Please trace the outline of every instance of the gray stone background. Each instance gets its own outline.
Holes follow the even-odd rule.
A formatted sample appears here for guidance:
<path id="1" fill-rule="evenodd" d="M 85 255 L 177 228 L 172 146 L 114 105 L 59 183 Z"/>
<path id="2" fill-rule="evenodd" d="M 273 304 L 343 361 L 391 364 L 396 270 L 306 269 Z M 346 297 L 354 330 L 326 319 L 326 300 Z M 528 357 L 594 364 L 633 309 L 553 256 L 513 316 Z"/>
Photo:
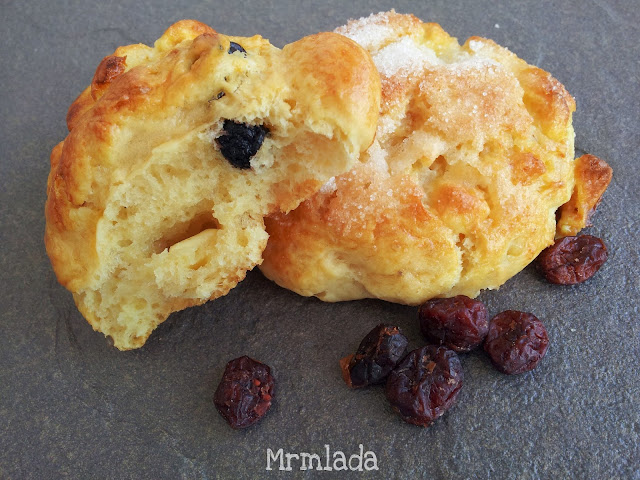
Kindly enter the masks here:
<path id="1" fill-rule="evenodd" d="M 361 445 L 377 454 L 379 472 L 346 475 L 366 478 L 491 479 L 640 479 L 639 282 L 639 138 L 640 15 L 636 1 L 419 1 L 232 1 L 1 1 L 0 136 L 0 478 L 286 478 L 345 477 L 334 472 L 266 472 L 266 449 L 322 453 L 325 443 L 350 455 Z M 457 405 L 428 430 L 403 423 L 389 407 L 380 388 L 349 392 L 341 379 L 337 360 L 355 349 L 366 332 L 380 321 L 400 324 L 416 347 L 422 345 L 416 322 L 416 309 L 377 301 L 360 301 L 333 305 L 297 296 L 272 284 L 256 270 L 225 298 L 172 315 L 140 350 L 122 353 L 108 347 L 102 335 L 93 332 L 74 307 L 70 294 L 56 282 L 43 246 L 45 187 L 50 149 L 66 135 L 65 113 L 72 100 L 88 84 L 99 61 L 123 43 L 152 43 L 172 22 L 184 18 L 197 18 L 223 33 L 238 35 L 262 34 L 278 47 L 319 30 L 331 30 L 349 19 L 392 8 L 438 23 L 462 41 L 472 35 L 487 36 L 555 75 L 578 100 L 574 120 L 578 153 L 589 152 L 609 161 L 615 176 L 589 232 L 606 239 L 611 258 L 597 276 L 583 285 L 565 288 L 548 285 L 529 267 L 498 291 L 481 294 L 492 315 L 506 308 L 532 311 L 547 323 L 552 345 L 538 370 L 512 378 L 496 372 L 480 352 L 463 356 L 466 380 Z M 271 410 L 259 425 L 243 431 L 232 431 L 214 409 L 211 397 L 227 361 L 245 353 L 273 366 L 277 379 L 277 397 Z"/>

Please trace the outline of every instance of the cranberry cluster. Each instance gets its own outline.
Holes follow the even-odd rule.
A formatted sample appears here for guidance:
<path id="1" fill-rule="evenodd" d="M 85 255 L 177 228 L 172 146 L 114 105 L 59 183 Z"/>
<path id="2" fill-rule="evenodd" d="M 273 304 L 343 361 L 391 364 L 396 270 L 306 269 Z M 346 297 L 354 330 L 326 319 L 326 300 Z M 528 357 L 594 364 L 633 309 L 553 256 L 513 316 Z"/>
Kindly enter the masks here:
<path id="1" fill-rule="evenodd" d="M 548 346 L 548 337 L 543 323 L 530 313 L 508 311 L 498 314 L 489 323 L 487 309 L 483 303 L 460 294 L 456 297 L 429 300 L 419 308 L 418 315 L 421 331 L 429 345 L 414 350 L 405 355 L 408 341 L 397 326 L 379 324 L 364 338 L 355 354 L 343 358 L 340 363 L 345 381 L 349 387 L 356 388 L 385 382 L 385 393 L 393 409 L 397 411 L 406 422 L 422 426 L 429 426 L 455 403 L 463 383 L 463 372 L 458 353 L 468 352 L 478 347 L 484 342 L 484 348 L 499 371 L 510 374 L 522 373 L 535 368 L 545 354 Z"/>

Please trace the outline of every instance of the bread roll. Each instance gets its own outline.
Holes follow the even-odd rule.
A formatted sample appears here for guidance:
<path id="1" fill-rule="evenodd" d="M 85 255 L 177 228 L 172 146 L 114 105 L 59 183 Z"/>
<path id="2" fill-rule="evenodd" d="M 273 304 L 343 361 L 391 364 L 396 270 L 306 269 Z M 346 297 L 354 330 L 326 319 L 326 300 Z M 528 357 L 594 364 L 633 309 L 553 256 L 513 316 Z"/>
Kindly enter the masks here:
<path id="1" fill-rule="evenodd" d="M 556 212 L 573 197 L 572 206 L 563 208 L 558 234 L 569 235 L 584 227 L 588 215 L 611 179 L 611 171 L 603 161 L 574 161 L 573 99 L 558 80 L 490 40 L 473 36 L 461 45 L 437 24 L 425 23 L 411 15 L 401 15 L 392 11 L 353 21 L 336 30 L 361 44 L 371 53 L 382 78 L 382 105 L 376 140 L 351 171 L 331 179 L 320 191 L 291 213 L 276 213 L 265 222 L 270 237 L 260 270 L 278 284 L 301 294 L 333 302 L 371 297 L 407 304 L 419 304 L 433 297 L 475 296 L 483 289 L 496 289 L 531 262 L 541 250 L 552 243 L 556 234 Z"/>

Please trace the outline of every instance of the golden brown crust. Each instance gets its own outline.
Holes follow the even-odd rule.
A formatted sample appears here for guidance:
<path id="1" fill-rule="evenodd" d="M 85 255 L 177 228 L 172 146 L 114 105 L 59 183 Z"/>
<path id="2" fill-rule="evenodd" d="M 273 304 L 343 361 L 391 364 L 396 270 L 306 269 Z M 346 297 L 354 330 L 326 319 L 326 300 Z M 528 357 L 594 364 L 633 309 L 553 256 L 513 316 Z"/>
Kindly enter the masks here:
<path id="1" fill-rule="evenodd" d="M 447 274 L 439 275 L 438 270 L 445 262 L 453 268 L 459 264 L 459 254 L 453 250 L 456 240 L 440 219 L 427 209 L 422 202 L 423 193 L 409 176 L 381 178 L 366 165 L 356 165 L 351 171 L 336 178 L 336 191 L 327 195 L 316 195 L 288 214 L 275 214 L 265 219 L 267 230 L 274 241 L 269 241 L 263 255 L 266 261 L 260 267 L 269 277 L 281 284 L 294 284 L 297 292 L 312 292 L 320 298 L 331 300 L 336 294 L 356 298 L 373 295 L 400 302 L 407 296 L 407 283 L 413 282 L 416 275 L 434 275 L 440 288 L 451 288 L 456 276 Z M 440 262 L 433 262 L 429 255 L 411 257 L 410 252 L 441 252 Z M 332 289 L 325 291 L 317 290 L 319 280 Z"/>
<path id="2" fill-rule="evenodd" d="M 378 73 L 368 52 L 360 47 L 356 48 L 357 44 L 349 39 L 331 32 L 325 32 L 308 36 L 284 48 L 284 52 L 294 67 L 308 73 L 303 76 L 299 76 L 293 81 L 306 83 L 305 88 L 319 92 L 315 98 L 305 97 L 304 107 L 310 115 L 325 118 L 329 112 L 343 112 L 331 119 L 339 124 L 340 130 L 352 132 L 357 142 L 370 144 L 373 140 L 369 126 L 377 121 L 378 113 L 372 106 L 380 106 L 380 82 Z M 357 65 L 362 65 L 362 68 L 339 68 L 338 65 Z M 347 125 L 354 119 L 359 119 L 355 124 Z M 355 141 L 346 137 L 344 141 Z M 347 84 L 351 88 L 343 88 Z"/>
<path id="3" fill-rule="evenodd" d="M 556 209 L 568 201 L 574 186 L 573 133 L 571 118 L 576 103 L 561 84 L 548 73 L 527 63 L 493 41 L 477 37 L 469 38 L 462 46 L 435 23 L 423 23 L 414 16 L 389 12 L 350 22 L 336 31 L 353 39 L 371 52 L 382 79 L 382 103 L 376 141 L 363 156 L 361 164 L 322 187 L 321 191 L 288 215 L 276 214 L 265 221 L 270 237 L 260 269 L 276 282 L 303 295 L 314 295 L 328 302 L 370 297 L 416 305 L 434 296 L 475 295 L 483 288 L 496 288 L 527 265 L 544 248 L 554 241 Z"/>
<path id="4" fill-rule="evenodd" d="M 171 312 L 224 295 L 244 277 L 247 270 L 259 263 L 267 238 L 262 217 L 270 212 L 293 209 L 331 176 L 346 171 L 373 140 L 378 115 L 380 79 L 368 53 L 352 41 L 333 32 L 311 36 L 279 50 L 260 37 L 227 37 L 196 21 L 181 21 L 171 26 L 152 48 L 140 44 L 121 47 L 101 61 L 91 83 L 70 107 L 67 117 L 69 136 L 52 150 L 46 213 L 45 245 L 59 281 L 73 293 L 77 306 L 94 328 L 112 337 L 119 349 L 137 348 Z M 248 169 L 236 169 L 221 155 L 218 142 L 226 119 L 249 125 L 263 125 L 270 131 Z M 231 41 L 241 44 L 247 52 L 228 53 Z M 339 51 L 339 58 L 331 58 L 329 51 Z M 330 75 L 330 63 L 340 74 Z"/>
<path id="5" fill-rule="evenodd" d="M 97 68 L 91 83 L 91 96 L 93 100 L 96 100 L 102 96 L 113 80 L 125 72 L 126 66 L 126 56 L 111 55 L 104 58 Z"/>
<path id="6" fill-rule="evenodd" d="M 590 218 L 600 201 L 612 178 L 613 173 L 611 167 L 604 161 L 593 155 L 586 154 L 576 159 L 575 168 L 575 183 L 573 192 L 569 201 L 560 208 L 560 217 L 558 222 L 556 236 L 561 237 L 576 235 L 583 228 L 590 225 Z"/>

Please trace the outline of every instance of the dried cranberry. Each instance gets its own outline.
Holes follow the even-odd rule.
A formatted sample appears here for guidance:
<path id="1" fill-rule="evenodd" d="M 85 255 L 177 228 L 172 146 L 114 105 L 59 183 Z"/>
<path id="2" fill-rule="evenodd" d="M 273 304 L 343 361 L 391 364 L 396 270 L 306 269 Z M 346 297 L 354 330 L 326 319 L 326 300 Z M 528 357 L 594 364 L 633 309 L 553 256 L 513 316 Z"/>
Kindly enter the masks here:
<path id="1" fill-rule="evenodd" d="M 447 411 L 455 402 L 463 383 L 463 373 L 461 363 L 458 356 L 454 351 L 442 346 L 429 345 L 409 353 L 391 373 L 388 378 L 385 389 L 386 395 L 392 406 L 402 417 L 407 422 L 422 426 L 428 426 Z"/>
<path id="2" fill-rule="evenodd" d="M 226 119 L 223 125 L 223 134 L 217 138 L 218 145 L 223 156 L 235 167 L 243 169 L 250 169 L 250 160 L 259 150 L 263 142 L 265 137 L 269 131 L 267 127 L 260 125 L 249 125 Z"/>
<path id="3" fill-rule="evenodd" d="M 565 237 L 541 252 L 537 260 L 538 268 L 549 282 L 556 284 L 571 285 L 583 282 L 592 277 L 606 261 L 608 257 L 607 248 L 601 239 L 590 235 L 575 236 Z"/>
<path id="4" fill-rule="evenodd" d="M 221 381 L 214 395 L 214 403 L 218 411 L 222 415 L 232 428 L 242 428 L 252 425 L 265 415 L 270 407 L 273 396 L 274 380 L 267 365 L 254 360 L 247 356 L 243 356 L 228 362 Z"/>
<path id="5" fill-rule="evenodd" d="M 507 374 L 517 374 L 532 370 L 537 366 L 546 353 L 549 343 L 546 329 L 543 323 L 532 314 L 513 310 L 509 310 L 498 314 L 490 321 L 488 334 L 483 348 L 489 355 L 494 366 L 500 371 Z"/>
<path id="6" fill-rule="evenodd" d="M 429 300 L 420 307 L 418 314 L 421 332 L 428 342 L 438 345 L 443 344 L 457 352 L 468 352 L 480 345 L 486 336 L 488 329 L 488 311 L 483 303 L 463 295 L 459 295 L 452 298 L 441 298 Z"/>
<path id="7" fill-rule="evenodd" d="M 372 384 L 381 383 L 393 369 L 406 352 L 408 341 L 406 337 L 401 333 L 399 327 L 380 324 L 367 334 L 360 344 L 355 355 L 351 355 L 341 359 L 340 363 L 345 381 L 349 387 L 359 388 Z"/>
<path id="8" fill-rule="evenodd" d="M 237 51 L 241 52 L 242 53 L 246 53 L 245 49 L 239 44 L 234 42 L 230 42 L 230 46 L 228 52 L 228 54 L 231 54 Z"/>

